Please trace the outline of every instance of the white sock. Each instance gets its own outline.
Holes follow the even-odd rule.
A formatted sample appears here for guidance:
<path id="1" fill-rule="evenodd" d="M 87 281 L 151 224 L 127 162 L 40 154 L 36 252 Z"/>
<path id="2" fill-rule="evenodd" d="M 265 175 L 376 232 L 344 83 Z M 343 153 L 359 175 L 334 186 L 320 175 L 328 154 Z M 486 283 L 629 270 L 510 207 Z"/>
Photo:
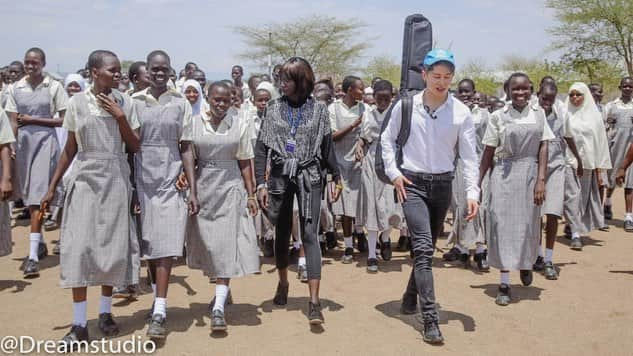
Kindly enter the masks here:
<path id="1" fill-rule="evenodd" d="M 500 272 L 500 282 L 501 284 L 505 284 L 509 286 L 510 284 L 510 277 L 509 272 Z"/>
<path id="2" fill-rule="evenodd" d="M 154 309 L 153 314 L 159 314 L 163 316 L 164 317 L 166 317 L 166 298 L 156 297 L 154 300 Z"/>
<path id="3" fill-rule="evenodd" d="M 612 204 L 611 198 L 610 197 L 606 197 L 605 200 L 604 205 L 607 206 L 611 206 Z"/>
<path id="4" fill-rule="evenodd" d="M 29 240 L 30 241 L 29 258 L 30 259 L 37 261 L 39 261 L 38 254 L 38 248 L 42 234 L 38 233 L 30 233 Z"/>
<path id="5" fill-rule="evenodd" d="M 301 255 L 298 259 L 298 265 L 301 266 L 306 266 L 306 258 L 305 256 L 301 257 Z"/>
<path id="6" fill-rule="evenodd" d="M 301 246 L 301 242 L 299 241 L 294 241 L 293 243 L 293 247 L 298 250 L 298 248 L 299 250 Z"/>
<path id="7" fill-rule="evenodd" d="M 363 226 L 359 225 L 356 225 L 355 228 L 355 232 L 358 234 L 363 234 L 364 232 Z"/>
<path id="8" fill-rule="evenodd" d="M 552 262 L 553 253 L 553 249 L 550 249 L 546 248 L 545 253 L 545 257 L 544 259 L 546 263 L 548 262 Z"/>
<path id="9" fill-rule="evenodd" d="M 539 245 L 538 251 L 538 255 L 539 257 L 543 257 L 543 254 L 542 245 Z"/>
<path id="10" fill-rule="evenodd" d="M 223 312 L 224 312 L 224 305 L 228 295 L 229 289 L 229 287 L 225 285 L 220 284 L 216 284 L 215 295 L 215 303 L 213 307 L 213 310 L 219 310 Z"/>
<path id="11" fill-rule="evenodd" d="M 485 248 L 483 244 L 478 243 L 476 246 L 476 253 L 479 254 L 483 253 L 485 252 Z"/>
<path id="12" fill-rule="evenodd" d="M 154 283 L 152 283 L 151 286 L 153 292 L 153 296 L 156 297 L 156 284 Z"/>
<path id="13" fill-rule="evenodd" d="M 392 229 L 393 228 L 387 228 L 387 229 L 381 232 L 380 236 L 380 240 L 383 242 L 390 242 L 390 236 Z"/>
<path id="14" fill-rule="evenodd" d="M 626 213 L 625 216 L 625 220 L 628 221 L 633 221 L 633 213 Z"/>
<path id="15" fill-rule="evenodd" d="M 572 232 L 572 239 L 575 239 L 580 238 L 580 234 L 577 232 Z"/>
<path id="16" fill-rule="evenodd" d="M 73 320 L 72 325 L 78 325 L 84 328 L 87 324 L 87 301 L 83 301 L 81 302 L 73 302 Z"/>
<path id="17" fill-rule="evenodd" d="M 112 300 L 112 296 L 103 296 L 103 294 L 100 298 L 99 314 L 107 313 L 111 313 Z"/>
<path id="18" fill-rule="evenodd" d="M 351 236 L 349 237 L 344 237 L 344 242 L 345 248 L 353 248 L 353 240 Z"/>
<path id="19" fill-rule="evenodd" d="M 378 233 L 377 231 L 369 230 L 367 234 L 368 246 L 368 259 L 374 258 L 375 260 L 376 256 L 376 245 Z"/>

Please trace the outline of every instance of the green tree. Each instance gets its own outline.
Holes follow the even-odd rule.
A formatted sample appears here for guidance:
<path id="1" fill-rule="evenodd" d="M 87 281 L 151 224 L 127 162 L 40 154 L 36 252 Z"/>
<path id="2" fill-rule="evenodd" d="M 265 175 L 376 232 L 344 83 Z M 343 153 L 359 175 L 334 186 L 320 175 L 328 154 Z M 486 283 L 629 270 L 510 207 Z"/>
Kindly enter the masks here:
<path id="1" fill-rule="evenodd" d="M 372 78 L 379 77 L 383 79 L 388 80 L 392 83 L 395 88 L 399 88 L 401 76 L 401 64 L 390 56 L 386 55 L 382 55 L 370 59 L 365 67 L 362 71 L 362 78 L 366 85 L 370 85 Z"/>
<path id="2" fill-rule="evenodd" d="M 122 60 L 121 63 L 121 69 L 122 73 L 127 73 L 130 67 L 135 61 L 129 60 Z"/>
<path id="3" fill-rule="evenodd" d="M 503 81 L 498 79 L 493 71 L 488 67 L 483 59 L 474 59 L 459 67 L 458 71 L 455 78 L 455 85 L 463 79 L 468 78 L 475 82 L 476 90 L 488 95 L 498 95 L 498 92 L 502 86 Z"/>
<path id="4" fill-rule="evenodd" d="M 550 29 L 551 32 L 556 40 L 552 47 L 558 50 L 563 50 L 576 63 L 595 63 L 599 61 L 622 63 L 627 73 L 633 76 L 633 0 L 546 0 L 546 6 L 554 10 L 560 24 Z"/>
<path id="5" fill-rule="evenodd" d="M 369 46 L 370 40 L 362 37 L 362 29 L 367 26 L 358 19 L 343 20 L 327 16 L 311 16 L 284 23 L 274 23 L 261 26 L 236 26 L 233 31 L 242 37 L 246 49 L 239 54 L 240 58 L 254 62 L 263 68 L 267 65 L 268 55 L 272 55 L 273 63 L 280 63 L 293 56 L 299 56 L 306 59 L 320 76 L 331 76 L 337 78 L 350 72 L 358 60 Z"/>

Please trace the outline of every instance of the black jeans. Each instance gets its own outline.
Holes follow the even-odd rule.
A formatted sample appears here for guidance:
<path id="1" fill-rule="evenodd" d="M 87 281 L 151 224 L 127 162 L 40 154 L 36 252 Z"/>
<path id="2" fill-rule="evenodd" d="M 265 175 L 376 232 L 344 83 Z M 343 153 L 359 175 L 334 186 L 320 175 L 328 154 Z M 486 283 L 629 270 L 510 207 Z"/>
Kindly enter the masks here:
<path id="1" fill-rule="evenodd" d="M 278 213 L 275 225 L 275 255 L 276 267 L 283 270 L 289 266 L 289 245 L 292 227 L 293 207 L 293 203 L 296 195 L 299 206 L 299 225 L 301 236 L 301 240 L 305 251 L 306 259 L 306 264 L 308 279 L 321 279 L 321 252 L 318 238 L 321 198 L 321 194 L 322 190 L 321 185 L 316 184 L 311 186 L 311 220 L 302 215 L 302 203 L 298 193 L 298 187 L 292 183 L 288 183 L 283 191 L 269 190 L 270 208 L 273 208 Z M 271 179 L 282 179 L 271 177 Z"/>
<path id="2" fill-rule="evenodd" d="M 438 311 L 436 306 L 434 290 L 434 283 L 432 271 L 432 259 L 436 240 L 441 231 L 451 201 L 452 183 L 445 175 L 443 180 L 429 180 L 410 172 L 403 173 L 414 184 L 406 187 L 407 200 L 402 204 L 410 235 L 414 257 L 414 267 L 411 273 L 405 294 L 405 298 L 413 301 L 418 294 L 423 320 L 428 321 L 438 321 Z"/>

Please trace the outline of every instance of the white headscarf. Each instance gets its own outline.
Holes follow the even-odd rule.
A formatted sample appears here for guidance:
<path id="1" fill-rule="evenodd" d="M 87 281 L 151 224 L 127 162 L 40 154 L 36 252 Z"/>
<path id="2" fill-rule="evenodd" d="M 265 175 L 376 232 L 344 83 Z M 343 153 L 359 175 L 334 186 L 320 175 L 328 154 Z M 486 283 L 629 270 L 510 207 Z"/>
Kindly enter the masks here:
<path id="1" fill-rule="evenodd" d="M 191 105 L 192 107 L 192 114 L 195 115 L 201 114 L 200 113 L 204 96 L 203 90 L 202 89 L 200 85 L 196 80 L 191 79 L 184 81 L 182 88 L 183 95 L 188 87 L 192 87 L 196 90 L 198 91 L 199 95 L 198 99 L 195 103 Z"/>
<path id="2" fill-rule="evenodd" d="M 80 87 L 82 92 L 83 91 L 84 91 L 86 87 L 86 81 L 81 75 L 74 73 L 67 75 L 64 81 L 64 89 L 68 89 L 67 88 L 72 82 L 76 82 Z"/>
<path id="3" fill-rule="evenodd" d="M 265 90 L 269 92 L 272 100 L 276 99 L 280 97 L 279 91 L 275 88 L 273 84 L 267 81 L 263 81 L 257 86 L 256 90 L 261 90 L 259 89 Z M 254 97 L 255 93 L 253 93 Z"/>
<path id="4" fill-rule="evenodd" d="M 568 92 L 576 91 L 582 93 L 584 100 L 580 107 L 573 106 L 568 96 L 565 104 L 567 118 L 569 121 L 569 126 L 580 156 L 582 160 L 583 168 L 588 170 L 599 169 L 611 169 L 612 165 L 609 152 L 609 148 L 604 123 L 602 119 L 602 115 L 598 110 L 587 84 L 576 82 L 570 88 Z M 571 157 L 571 152 L 568 151 L 568 157 Z"/>

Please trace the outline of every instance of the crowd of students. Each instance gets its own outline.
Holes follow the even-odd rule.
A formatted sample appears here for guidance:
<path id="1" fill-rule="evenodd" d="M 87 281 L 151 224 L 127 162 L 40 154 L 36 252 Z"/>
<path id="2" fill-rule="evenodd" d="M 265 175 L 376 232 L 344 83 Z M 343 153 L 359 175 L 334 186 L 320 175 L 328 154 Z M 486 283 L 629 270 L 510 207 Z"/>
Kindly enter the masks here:
<path id="1" fill-rule="evenodd" d="M 230 279 L 260 272 L 260 255 L 274 257 L 279 279 L 272 302 L 283 307 L 288 301 L 288 267 L 296 257 L 298 278 L 309 287 L 308 319 L 311 325 L 324 323 L 319 294 L 322 255 L 338 247 L 337 220 L 342 224 L 343 264 L 353 263 L 355 250 L 367 253 L 366 272 L 375 273 L 392 258 L 391 231 L 399 231 L 398 249 L 410 250 L 414 266 L 402 300 L 401 313 L 416 313 L 419 305 L 424 321 L 424 341 L 441 343 L 430 262 L 449 210 L 452 214 L 451 248 L 442 258 L 471 269 L 471 253 L 479 271 L 500 270 L 497 305 L 511 304 L 510 271 L 519 271 L 522 285 L 531 285 L 534 271 L 541 271 L 549 281 L 559 278 L 552 257 L 560 218 L 564 218 L 571 249 L 582 250 L 582 237 L 597 229 L 609 229 L 604 220 L 612 218 L 611 197 L 617 184 L 624 184 L 626 207 L 623 229 L 633 233 L 633 173 L 627 169 L 633 160 L 630 137 L 633 126 L 633 78 L 622 78 L 619 98 L 603 107 L 601 84 L 574 83 L 563 96 L 552 77 L 542 78 L 537 88 L 525 73 L 513 73 L 504 85 L 505 98 L 496 98 L 477 91 L 472 79 L 460 80 L 455 91 L 449 90 L 455 74 L 455 59 L 449 51 L 432 50 L 420 65 L 427 90 L 400 95 L 389 81 L 377 77 L 368 86 L 357 76 L 347 76 L 337 85 L 328 78 L 317 80 L 309 63 L 297 56 L 274 68 L 273 75 L 253 75 L 244 83 L 242 66 L 233 66 L 230 79 L 208 83 L 203 70 L 188 62 L 177 79 L 168 54 L 158 49 L 123 72 L 117 55 L 104 49 L 91 52 L 85 68 L 59 82 L 44 71 L 47 56 L 40 48 L 30 48 L 23 59 L 3 68 L 0 101 L 0 157 L 2 164 L 0 215 L 0 256 L 12 253 L 11 208 L 20 203 L 26 208 L 19 218 L 30 218 L 29 253 L 23 268 L 25 278 L 39 277 L 39 260 L 48 254 L 42 231 L 43 225 L 53 228 L 61 220 L 60 242 L 52 251 L 60 254 L 61 287 L 72 289 L 73 322 L 64 342 L 87 340 L 86 287 L 101 286 L 98 327 L 106 337 L 119 331 L 111 312 L 112 296 L 131 296 L 137 292 L 142 259 L 146 261 L 154 296 L 147 333 L 150 338 L 166 338 L 167 295 L 173 259 L 185 256 L 188 267 L 201 270 L 217 286 L 210 306 L 211 330 L 226 331 L 225 305 L 231 301 Z M 399 141 L 404 126 L 407 130 L 406 142 Z M 383 173 L 391 184 L 378 177 Z"/>

